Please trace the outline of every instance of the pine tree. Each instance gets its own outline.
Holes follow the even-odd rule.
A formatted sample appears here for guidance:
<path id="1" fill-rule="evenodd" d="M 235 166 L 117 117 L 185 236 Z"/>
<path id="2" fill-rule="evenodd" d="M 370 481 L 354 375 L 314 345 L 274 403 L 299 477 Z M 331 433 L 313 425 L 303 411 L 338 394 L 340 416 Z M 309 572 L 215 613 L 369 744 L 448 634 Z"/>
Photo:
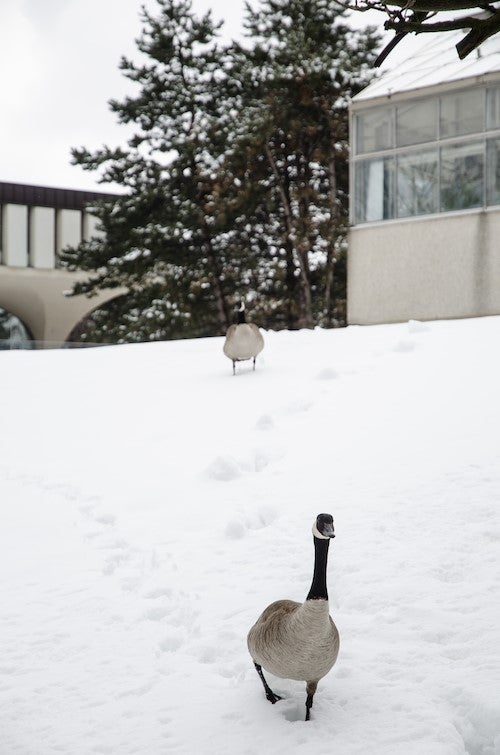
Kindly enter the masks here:
<path id="1" fill-rule="evenodd" d="M 62 262 L 70 269 L 87 271 L 90 277 L 77 283 L 71 293 L 91 295 L 103 289 L 116 289 L 118 296 L 77 328 L 82 339 L 117 342 L 221 334 L 231 321 L 232 305 L 237 296 L 253 300 L 252 313 L 266 327 L 308 327 L 343 323 L 345 303 L 345 259 L 347 215 L 348 99 L 367 83 L 377 38 L 372 30 L 352 31 L 344 22 L 342 12 L 328 0 L 263 0 L 258 10 L 246 9 L 247 44 L 222 45 L 217 38 L 219 27 L 208 13 L 199 19 L 192 13 L 190 0 L 158 0 L 159 16 L 142 11 L 143 30 L 136 43 L 146 62 L 139 65 L 123 57 L 119 68 L 137 86 L 137 94 L 109 104 L 121 123 L 133 125 L 135 132 L 124 149 L 103 148 L 92 153 L 84 148 L 73 150 L 73 161 L 88 170 L 101 172 L 101 182 L 121 185 L 125 192 L 94 206 L 105 235 L 65 251 Z"/>
<path id="2" fill-rule="evenodd" d="M 106 237 L 82 243 L 76 250 L 66 250 L 62 261 L 69 269 L 90 271 L 90 279 L 77 283 L 71 293 L 90 295 L 103 288 L 116 288 L 124 294 L 93 316 L 94 327 L 86 337 L 95 340 L 138 340 L 223 333 L 232 317 L 228 297 L 238 283 L 250 277 L 249 258 L 232 230 L 231 187 L 230 174 L 221 168 L 230 120 L 224 106 L 223 87 L 225 50 L 217 42 L 218 24 L 213 23 L 210 12 L 198 20 L 192 13 L 190 0 L 158 0 L 160 12 L 157 18 L 142 10 L 144 28 L 136 44 L 148 61 L 140 66 L 123 57 L 120 67 L 126 77 L 137 84 L 139 93 L 120 102 L 114 100 L 109 104 L 121 123 L 134 125 L 136 131 L 125 149 L 102 148 L 93 154 L 85 149 L 73 149 L 73 161 L 89 171 L 102 170 L 102 181 L 122 185 L 126 193 L 96 204 L 95 211 Z"/>
<path id="3" fill-rule="evenodd" d="M 245 28 L 251 47 L 243 46 L 233 52 L 233 78 L 242 91 L 239 149 L 246 154 L 246 183 L 254 187 L 265 205 L 268 221 L 264 231 L 268 246 L 274 250 L 274 275 L 281 283 L 281 303 L 286 309 L 288 327 L 310 327 L 318 323 L 328 326 L 345 321 L 345 263 L 348 208 L 348 100 L 368 83 L 379 38 L 372 29 L 353 31 L 345 22 L 345 12 L 329 0 L 263 0 L 255 10 L 247 3 Z"/>

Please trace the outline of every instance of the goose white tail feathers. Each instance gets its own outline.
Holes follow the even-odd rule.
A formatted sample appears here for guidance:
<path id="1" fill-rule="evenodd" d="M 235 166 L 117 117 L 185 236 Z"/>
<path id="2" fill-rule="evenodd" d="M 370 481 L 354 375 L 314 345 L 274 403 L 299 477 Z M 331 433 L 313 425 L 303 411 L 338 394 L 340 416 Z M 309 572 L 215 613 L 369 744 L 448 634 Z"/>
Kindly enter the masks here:
<path id="1" fill-rule="evenodd" d="M 235 371 L 236 362 L 253 359 L 253 368 L 255 369 L 256 358 L 264 348 L 264 339 L 259 329 L 255 324 L 246 322 L 244 305 L 242 302 L 238 309 L 238 323 L 230 326 L 227 331 L 223 349 L 224 354 L 233 362 L 233 375 Z"/>
<path id="2" fill-rule="evenodd" d="M 313 580 L 306 600 L 302 603 L 289 600 L 280 600 L 270 604 L 264 611 L 250 630 L 247 639 L 248 648 L 264 687 L 267 699 L 274 704 L 281 698 L 271 690 L 263 674 L 263 668 L 278 677 L 306 681 L 306 720 L 310 719 L 310 710 L 319 680 L 327 674 L 336 662 L 340 644 L 338 631 L 330 616 L 326 580 L 327 557 L 329 544 L 334 535 L 333 518 L 328 514 L 319 514 L 313 526 L 315 556 Z"/>

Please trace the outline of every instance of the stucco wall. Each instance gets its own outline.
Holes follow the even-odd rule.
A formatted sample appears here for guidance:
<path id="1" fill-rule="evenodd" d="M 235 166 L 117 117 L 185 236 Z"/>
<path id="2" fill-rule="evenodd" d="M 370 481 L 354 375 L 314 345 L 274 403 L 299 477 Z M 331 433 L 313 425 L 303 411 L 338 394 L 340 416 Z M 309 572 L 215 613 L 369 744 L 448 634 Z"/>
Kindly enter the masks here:
<path id="1" fill-rule="evenodd" d="M 348 320 L 350 324 L 371 324 L 404 321 L 410 319 L 441 319 L 500 314 L 500 209 L 472 211 L 355 227 L 350 230 L 348 265 Z"/>
<path id="2" fill-rule="evenodd" d="M 70 289 L 75 280 L 89 277 L 84 273 L 77 274 L 59 270 L 37 270 L 33 268 L 11 268 L 0 265 L 0 306 L 20 318 L 29 329 L 34 339 L 51 346 L 63 345 L 73 328 L 89 313 L 98 306 L 122 293 L 121 290 L 106 291 L 90 299 L 84 296 L 68 297 L 64 296 L 64 291 Z"/>

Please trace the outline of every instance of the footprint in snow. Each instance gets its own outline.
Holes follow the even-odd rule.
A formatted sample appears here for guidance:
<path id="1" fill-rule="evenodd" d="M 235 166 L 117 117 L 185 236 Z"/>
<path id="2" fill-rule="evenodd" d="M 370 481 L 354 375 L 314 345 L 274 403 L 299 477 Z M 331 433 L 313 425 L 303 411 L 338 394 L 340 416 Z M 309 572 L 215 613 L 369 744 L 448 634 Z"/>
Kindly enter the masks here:
<path id="1" fill-rule="evenodd" d="M 285 706 L 281 706 L 282 714 L 287 721 L 291 723 L 300 723 L 304 720 L 303 709 L 303 704 L 299 704 L 291 701 Z"/>
<path id="2" fill-rule="evenodd" d="M 261 448 L 253 450 L 247 459 L 239 460 L 229 455 L 219 455 L 214 459 L 205 471 L 205 473 L 209 478 L 220 481 L 227 482 L 239 478 L 242 474 L 247 473 L 261 472 L 272 462 L 277 460 L 283 456 L 283 452 L 279 450 L 270 450 Z"/>
<path id="3" fill-rule="evenodd" d="M 256 423 L 256 428 L 262 431 L 266 431 L 272 429 L 274 426 L 274 421 L 271 415 L 267 414 L 262 414 L 259 418 Z"/>
<path id="4" fill-rule="evenodd" d="M 207 469 L 206 472 L 209 478 L 221 481 L 230 481 L 236 479 L 241 476 L 242 472 L 239 463 L 232 456 L 226 455 L 220 455 L 213 460 Z"/>
<path id="5" fill-rule="evenodd" d="M 275 520 L 277 516 L 277 509 L 271 505 L 262 505 L 252 512 L 250 517 L 247 521 L 249 529 L 259 529 L 264 528 L 272 524 Z"/>
<path id="6" fill-rule="evenodd" d="M 172 597 L 173 591 L 171 588 L 165 587 L 160 587 L 149 590 L 146 594 L 145 592 L 144 596 L 147 599 L 169 598 Z"/>
<path id="7" fill-rule="evenodd" d="M 160 621 L 169 615 L 169 608 L 165 606 L 159 606 L 161 607 L 156 607 L 149 610 L 144 614 L 144 618 L 151 621 Z"/>
<path id="8" fill-rule="evenodd" d="M 102 571 L 104 575 L 108 576 L 114 574 L 117 568 L 126 563 L 130 561 L 131 557 L 130 553 L 125 550 L 119 552 L 115 552 L 106 558 L 105 564 Z"/>
<path id="9" fill-rule="evenodd" d="M 338 374 L 333 368 L 327 367 L 321 370 L 317 373 L 316 378 L 322 380 L 334 380 L 338 378 Z"/>
<path id="10" fill-rule="evenodd" d="M 179 633 L 172 632 L 168 634 L 159 642 L 158 647 L 160 653 L 168 653 L 175 652 L 181 648 L 184 643 L 183 636 Z"/>
<path id="11" fill-rule="evenodd" d="M 237 540 L 242 539 L 246 534 L 247 530 L 243 523 L 238 520 L 233 520 L 228 522 L 225 529 L 225 534 L 228 539 Z"/>
<path id="12" fill-rule="evenodd" d="M 277 512 L 274 507 L 265 505 L 260 507 L 250 515 L 229 521 L 226 526 L 225 531 L 226 538 L 235 540 L 242 539 L 246 534 L 248 530 L 256 530 L 264 528 L 272 524 L 275 520 L 277 516 Z"/>
<path id="13" fill-rule="evenodd" d="M 116 524 L 116 517 L 112 514 L 98 509 L 99 500 L 96 497 L 88 498 L 88 502 L 78 507 L 78 509 L 84 518 L 89 519 L 98 524 L 108 526 L 112 526 Z"/>
<path id="14" fill-rule="evenodd" d="M 410 352 L 414 350 L 416 346 L 415 342 L 411 340 L 399 340 L 393 348 L 394 352 L 402 353 L 406 353 Z"/>
<path id="15" fill-rule="evenodd" d="M 116 517 L 114 515 L 106 513 L 102 513 L 93 517 L 94 521 L 102 525 L 111 526 L 115 525 L 116 521 Z"/>
<path id="16" fill-rule="evenodd" d="M 312 407 L 313 403 L 312 401 L 305 399 L 297 399 L 285 407 L 285 413 L 291 415 L 300 414 L 308 411 Z"/>

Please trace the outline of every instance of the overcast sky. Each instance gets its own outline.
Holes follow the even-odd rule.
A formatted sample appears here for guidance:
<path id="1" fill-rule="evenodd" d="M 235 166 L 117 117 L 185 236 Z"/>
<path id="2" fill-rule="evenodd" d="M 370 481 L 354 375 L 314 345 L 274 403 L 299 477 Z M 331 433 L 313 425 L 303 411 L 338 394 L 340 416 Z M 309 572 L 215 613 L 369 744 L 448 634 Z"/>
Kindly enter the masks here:
<path id="1" fill-rule="evenodd" d="M 133 57 L 137 50 L 134 41 L 140 31 L 139 11 L 142 5 L 153 11 L 157 6 L 156 0 L 0 0 L 0 70 L 2 103 L 0 125 L 0 181 L 6 181 L 73 188 L 106 190 L 107 186 L 97 185 L 96 176 L 70 164 L 70 147 L 84 146 L 92 150 L 105 143 L 114 146 L 123 142 L 127 135 L 125 128 L 118 125 L 107 104 L 110 98 L 120 99 L 125 93 L 133 91 L 132 86 L 117 69 L 121 55 Z M 193 8 L 200 13 L 212 7 L 215 18 L 225 20 L 224 37 L 233 38 L 240 35 L 244 0 L 193 0 Z M 356 25 L 381 24 L 384 15 L 377 13 L 369 17 L 357 13 Z"/>

